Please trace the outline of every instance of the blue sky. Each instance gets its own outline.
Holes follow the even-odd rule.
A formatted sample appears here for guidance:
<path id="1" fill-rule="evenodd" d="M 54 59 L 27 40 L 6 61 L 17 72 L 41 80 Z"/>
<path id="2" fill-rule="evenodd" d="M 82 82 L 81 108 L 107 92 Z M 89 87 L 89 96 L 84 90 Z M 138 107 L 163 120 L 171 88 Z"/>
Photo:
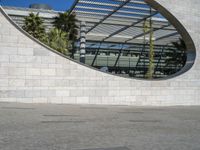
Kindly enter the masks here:
<path id="1" fill-rule="evenodd" d="M 24 7 L 29 7 L 30 4 L 37 3 L 48 4 L 55 10 L 63 10 L 61 11 L 69 9 L 72 5 L 74 1 L 75 0 L 0 0 L 0 4 L 4 6 L 9 6 Z"/>

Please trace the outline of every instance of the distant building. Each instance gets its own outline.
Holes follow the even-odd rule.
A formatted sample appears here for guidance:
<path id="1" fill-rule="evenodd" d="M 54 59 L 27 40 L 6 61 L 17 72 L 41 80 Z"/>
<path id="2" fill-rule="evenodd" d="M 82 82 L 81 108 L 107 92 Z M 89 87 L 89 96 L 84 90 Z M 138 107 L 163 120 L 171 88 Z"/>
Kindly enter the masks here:
<path id="1" fill-rule="evenodd" d="M 61 12 L 62 11 L 57 11 L 53 10 L 52 9 L 50 6 L 42 4 L 33 4 L 29 6 L 31 7 L 30 8 L 14 7 L 9 7 L 5 6 L 3 7 L 6 12 L 18 25 L 22 27 L 24 24 L 24 17 L 28 16 L 31 12 L 34 13 L 39 13 L 39 15 L 44 21 L 44 25 L 45 25 L 47 30 L 51 29 L 53 25 L 52 26 L 53 18 L 58 15 L 59 12 Z"/>
<path id="2" fill-rule="evenodd" d="M 53 10 L 52 7 L 46 4 L 31 4 L 29 7 L 29 8 L 36 9 L 49 10 Z"/>

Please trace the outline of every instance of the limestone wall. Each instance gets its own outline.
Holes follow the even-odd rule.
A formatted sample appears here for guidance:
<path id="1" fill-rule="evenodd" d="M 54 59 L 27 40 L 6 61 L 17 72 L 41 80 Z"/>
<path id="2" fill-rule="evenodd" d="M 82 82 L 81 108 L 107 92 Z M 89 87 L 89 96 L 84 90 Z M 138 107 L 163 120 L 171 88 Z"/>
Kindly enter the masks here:
<path id="1" fill-rule="evenodd" d="M 190 34 L 195 44 L 197 51 L 197 56 L 195 64 L 189 71 L 184 74 L 174 78 L 162 81 L 146 81 L 124 78 L 115 76 L 100 72 L 77 63 L 65 58 L 43 46 L 31 38 L 9 21 L 1 9 L 0 14 L 0 102 L 14 102 L 37 103 L 51 103 L 84 104 L 100 104 L 133 105 L 151 105 L 158 106 L 181 105 L 200 105 L 200 58 L 199 54 L 200 42 L 200 13 L 199 9 L 200 5 L 200 0 L 157 0 L 157 2 L 164 6 L 167 9 L 183 24 Z M 150 2 L 154 0 L 146 0 Z"/>

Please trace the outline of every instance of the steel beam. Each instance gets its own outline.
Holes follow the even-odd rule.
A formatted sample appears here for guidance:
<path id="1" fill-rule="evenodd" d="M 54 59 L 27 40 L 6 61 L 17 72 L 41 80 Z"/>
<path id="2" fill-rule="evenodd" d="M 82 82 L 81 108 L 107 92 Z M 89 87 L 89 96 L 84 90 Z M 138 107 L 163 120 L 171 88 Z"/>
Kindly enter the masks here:
<path id="1" fill-rule="evenodd" d="M 92 66 L 94 66 L 94 64 L 96 60 L 99 53 L 100 47 L 101 49 L 102 42 L 101 42 L 96 52 L 95 56 L 91 65 Z"/>
<path id="2" fill-rule="evenodd" d="M 107 37 L 102 40 L 103 41 L 104 41 L 113 36 L 118 34 L 123 31 L 129 29 L 127 28 L 133 27 L 138 24 L 147 19 L 156 15 L 157 14 L 159 13 L 157 12 L 154 13 L 142 19 L 137 21 L 138 22 L 135 22 L 128 26 L 126 26 L 119 30 L 113 33 Z"/>
<path id="3" fill-rule="evenodd" d="M 122 43 L 121 50 L 120 48 L 119 53 L 114 65 L 115 68 L 117 64 L 121 55 L 124 45 Z"/>
<path id="4" fill-rule="evenodd" d="M 160 57 L 158 61 L 154 71 L 154 76 L 156 72 L 160 63 L 160 62 L 162 59 L 163 54 L 165 47 L 163 45 L 162 51 L 160 53 Z"/>
<path id="5" fill-rule="evenodd" d="M 174 33 L 169 34 L 158 38 L 154 40 L 157 41 L 170 37 L 173 36 L 180 34 L 178 32 L 174 32 Z"/>
<path id="6" fill-rule="evenodd" d="M 132 0 L 128 0 L 124 2 L 118 7 L 115 8 L 117 9 L 115 9 L 109 14 L 101 20 L 100 21 L 100 22 L 95 25 L 89 30 L 86 32 L 88 33 L 98 26 L 98 25 L 102 23 L 108 18 L 118 11 L 119 10 L 125 5 L 131 1 Z"/>
<path id="7" fill-rule="evenodd" d="M 114 23 L 110 22 L 105 22 L 102 24 L 109 25 L 119 26 L 123 26 L 126 27 L 130 25 L 124 24 L 117 23 L 119 24 L 117 24 L 113 22 Z M 154 28 L 155 30 L 154 31 L 160 30 L 163 29 L 161 30 L 171 31 L 175 31 L 175 29 L 169 28 L 164 27 L 166 28 L 161 28 L 164 26 L 168 26 L 169 24 L 166 25 L 164 25 L 160 28 L 156 27 Z M 139 28 L 143 28 L 143 26 L 137 25 L 133 26 Z M 95 22 L 87 21 L 87 23 L 93 24 Z"/>
<path id="8" fill-rule="evenodd" d="M 70 15 L 78 3 L 79 1 L 80 0 L 75 0 L 73 4 L 69 10 Z"/>
<path id="9" fill-rule="evenodd" d="M 125 41 L 126 42 L 128 42 L 137 38 L 141 37 L 150 33 L 152 31 L 150 31 L 137 35 L 134 37 L 130 39 Z M 159 28 L 153 29 L 153 32 L 164 29 L 165 28 L 170 26 L 172 24 L 167 24 L 169 25 L 165 25 Z"/>

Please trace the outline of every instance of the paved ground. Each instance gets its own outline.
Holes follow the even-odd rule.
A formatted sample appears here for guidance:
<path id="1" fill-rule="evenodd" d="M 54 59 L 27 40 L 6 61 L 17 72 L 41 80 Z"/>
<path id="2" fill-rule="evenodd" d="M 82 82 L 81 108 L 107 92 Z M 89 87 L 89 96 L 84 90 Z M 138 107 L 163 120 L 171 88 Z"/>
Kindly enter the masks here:
<path id="1" fill-rule="evenodd" d="M 75 105 L 25 104 L 7 103 L 0 103 L 0 150 L 200 150 L 200 107 L 181 107 L 147 108 L 120 106 L 97 106 Z"/>

